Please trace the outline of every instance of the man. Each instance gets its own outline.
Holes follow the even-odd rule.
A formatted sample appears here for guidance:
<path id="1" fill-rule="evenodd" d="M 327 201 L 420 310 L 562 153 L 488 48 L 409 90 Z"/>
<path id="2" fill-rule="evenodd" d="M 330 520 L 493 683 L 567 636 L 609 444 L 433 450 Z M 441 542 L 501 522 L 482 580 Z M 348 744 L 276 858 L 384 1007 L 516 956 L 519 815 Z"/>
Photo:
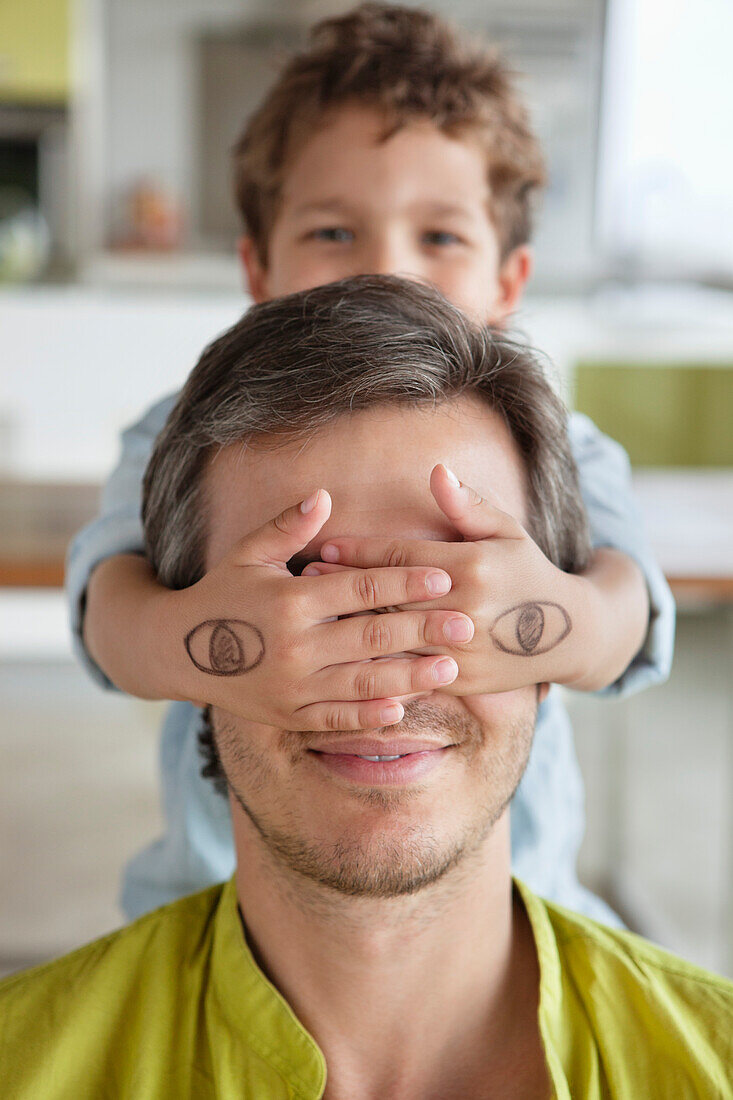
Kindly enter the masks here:
<path id="1" fill-rule="evenodd" d="M 579 628 L 561 602 L 544 598 L 548 569 L 580 570 L 590 549 L 561 406 L 529 352 L 475 327 L 431 289 L 392 278 L 364 276 L 261 305 L 204 352 L 169 419 L 146 474 L 144 517 L 149 557 L 168 588 L 192 585 L 227 567 L 258 572 L 266 598 L 247 606 L 238 591 L 214 618 L 190 623 L 178 641 L 202 676 L 266 678 L 274 650 L 284 675 L 273 704 L 287 714 L 291 692 L 318 700 L 338 676 L 360 674 L 368 698 L 375 657 L 388 662 L 387 676 L 414 676 L 400 721 L 368 730 L 293 730 L 211 709 L 201 737 L 208 775 L 228 789 L 237 857 L 234 880 L 165 907 L 68 957 L 0 985 L 0 1078 L 12 1098 L 97 1097 L 409 1098 L 732 1097 L 733 986 L 637 939 L 553 907 L 510 878 L 509 804 L 528 759 L 543 682 L 498 694 L 466 694 L 472 663 L 518 655 L 536 669 Z M 521 595 L 496 593 L 498 614 L 482 622 L 493 545 L 508 540 L 519 564 L 533 554 L 534 570 Z M 439 567 L 448 542 L 463 558 L 466 614 L 450 611 L 450 596 L 425 602 L 429 579 L 453 580 Z M 334 661 L 310 684 L 302 662 L 304 624 L 318 606 L 321 646 Z M 389 568 L 342 568 L 334 559 L 346 551 L 386 555 Z M 456 665 L 447 679 L 436 674 L 443 661 Z"/>

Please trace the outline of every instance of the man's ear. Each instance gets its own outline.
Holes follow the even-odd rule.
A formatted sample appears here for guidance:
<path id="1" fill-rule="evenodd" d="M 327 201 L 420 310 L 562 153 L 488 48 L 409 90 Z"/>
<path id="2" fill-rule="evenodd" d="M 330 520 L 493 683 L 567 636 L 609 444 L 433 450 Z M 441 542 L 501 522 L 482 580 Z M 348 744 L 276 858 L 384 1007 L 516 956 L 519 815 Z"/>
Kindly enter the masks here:
<path id="1" fill-rule="evenodd" d="M 261 260 L 254 240 L 249 235 L 244 235 L 237 241 L 237 250 L 243 270 L 246 284 L 251 296 L 255 303 L 259 303 L 270 298 L 267 286 L 267 272 Z"/>
<path id="2" fill-rule="evenodd" d="M 492 309 L 492 322 L 500 323 L 508 316 L 515 311 L 519 304 L 526 284 L 532 273 L 534 265 L 534 259 L 532 249 L 527 245 L 520 245 L 511 251 L 502 264 L 499 271 L 497 298 Z"/>

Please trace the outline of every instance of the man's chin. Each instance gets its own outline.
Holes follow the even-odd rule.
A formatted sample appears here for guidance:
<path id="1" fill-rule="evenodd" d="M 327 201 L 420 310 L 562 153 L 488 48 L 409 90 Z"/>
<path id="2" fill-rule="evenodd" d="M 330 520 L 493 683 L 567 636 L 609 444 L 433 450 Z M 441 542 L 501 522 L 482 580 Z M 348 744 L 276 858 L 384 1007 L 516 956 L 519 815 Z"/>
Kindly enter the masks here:
<path id="1" fill-rule="evenodd" d="M 437 839 L 416 829 L 413 837 L 391 837 L 383 835 L 366 843 L 343 839 L 330 846 L 309 845 L 295 842 L 293 838 L 281 838 L 274 844 L 270 841 L 270 850 L 287 869 L 316 884 L 344 896 L 379 899 L 397 898 L 414 894 L 438 882 L 462 861 L 466 851 L 464 843 L 440 844 Z"/>
<path id="2" fill-rule="evenodd" d="M 387 899 L 411 895 L 440 881 L 481 846 L 497 818 L 486 812 L 451 836 L 442 835 L 442 829 L 423 814 L 410 812 L 417 809 L 413 791 L 378 789 L 359 792 L 359 808 L 356 814 L 349 813 L 342 818 L 336 838 L 321 840 L 305 836 L 296 827 L 284 832 L 270 821 L 262 819 L 235 794 L 235 801 L 248 818 L 267 859 L 281 870 L 344 896 Z"/>

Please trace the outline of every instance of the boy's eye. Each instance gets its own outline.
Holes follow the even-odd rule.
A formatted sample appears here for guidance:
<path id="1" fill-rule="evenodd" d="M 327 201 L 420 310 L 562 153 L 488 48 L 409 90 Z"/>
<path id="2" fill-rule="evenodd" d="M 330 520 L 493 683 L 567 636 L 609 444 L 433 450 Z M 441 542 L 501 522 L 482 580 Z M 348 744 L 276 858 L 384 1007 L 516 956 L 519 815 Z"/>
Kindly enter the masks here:
<path id="1" fill-rule="evenodd" d="M 448 231 L 436 230 L 434 231 L 429 231 L 424 234 L 424 240 L 426 244 L 433 246 L 444 246 L 462 243 L 460 239 L 456 234 Z"/>
<path id="2" fill-rule="evenodd" d="M 342 227 L 323 227 L 312 231 L 310 235 L 313 239 L 338 243 L 344 243 L 353 239 L 353 232 Z"/>

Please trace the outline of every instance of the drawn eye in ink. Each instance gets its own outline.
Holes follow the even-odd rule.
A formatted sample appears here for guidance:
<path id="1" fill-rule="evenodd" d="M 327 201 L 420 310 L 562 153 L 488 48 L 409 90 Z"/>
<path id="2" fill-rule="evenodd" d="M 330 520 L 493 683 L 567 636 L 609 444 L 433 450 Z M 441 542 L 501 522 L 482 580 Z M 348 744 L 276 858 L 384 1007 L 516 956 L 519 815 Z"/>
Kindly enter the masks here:
<path id="1" fill-rule="evenodd" d="M 252 624 L 242 620 L 207 620 L 197 625 L 185 638 L 185 647 L 193 664 L 201 671 L 212 675 L 225 676 L 241 675 L 257 667 L 264 657 L 264 639 L 259 629 Z"/>
<path id="2" fill-rule="evenodd" d="M 547 601 L 530 601 L 516 606 L 501 614 L 490 628 L 490 635 L 495 645 L 504 652 L 520 656 L 532 656 L 544 654 L 553 648 L 566 638 L 572 628 L 571 618 L 561 605 Z"/>

